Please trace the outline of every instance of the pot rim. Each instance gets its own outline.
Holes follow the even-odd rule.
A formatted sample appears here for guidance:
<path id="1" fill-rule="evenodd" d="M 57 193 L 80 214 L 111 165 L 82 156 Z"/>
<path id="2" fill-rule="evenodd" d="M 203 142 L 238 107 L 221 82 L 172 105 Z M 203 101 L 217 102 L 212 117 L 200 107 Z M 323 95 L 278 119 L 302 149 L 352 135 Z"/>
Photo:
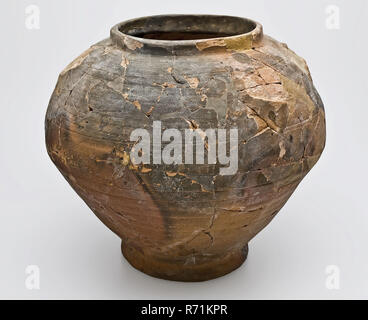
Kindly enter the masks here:
<path id="1" fill-rule="evenodd" d="M 225 15 L 191 14 L 164 14 L 160 15 L 146 16 L 132 19 L 121 22 L 113 26 L 110 31 L 110 37 L 115 44 L 125 49 L 143 51 L 160 48 L 173 53 L 177 50 L 187 50 L 200 52 L 206 49 L 214 47 L 222 48 L 226 50 L 246 50 L 251 48 L 261 41 L 263 37 L 263 28 L 261 24 L 251 19 L 241 17 Z M 136 34 L 140 31 L 142 34 L 153 33 L 178 32 L 189 32 L 216 33 L 221 34 L 220 30 L 230 30 L 229 35 L 224 36 L 185 40 L 160 40 L 144 38 Z M 191 21 L 198 24 L 187 25 Z M 239 28 L 232 33 L 231 28 Z M 185 26 L 185 30 L 177 30 Z"/>

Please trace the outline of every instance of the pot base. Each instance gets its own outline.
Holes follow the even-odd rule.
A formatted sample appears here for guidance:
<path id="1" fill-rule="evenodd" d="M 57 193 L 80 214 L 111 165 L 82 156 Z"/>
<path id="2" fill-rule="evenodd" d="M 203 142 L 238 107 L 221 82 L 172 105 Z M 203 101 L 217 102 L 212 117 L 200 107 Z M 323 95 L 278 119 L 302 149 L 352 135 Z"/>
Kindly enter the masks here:
<path id="1" fill-rule="evenodd" d="M 209 258 L 208 256 L 195 256 L 191 259 L 177 261 L 173 260 L 168 260 L 160 257 L 149 255 L 130 246 L 127 246 L 122 243 L 121 249 L 123 255 L 132 266 L 138 270 L 146 274 L 157 278 L 175 281 L 194 282 L 209 280 L 223 276 L 231 272 L 241 266 L 246 259 L 248 254 L 248 243 L 242 248 L 228 252 L 224 255 Z"/>

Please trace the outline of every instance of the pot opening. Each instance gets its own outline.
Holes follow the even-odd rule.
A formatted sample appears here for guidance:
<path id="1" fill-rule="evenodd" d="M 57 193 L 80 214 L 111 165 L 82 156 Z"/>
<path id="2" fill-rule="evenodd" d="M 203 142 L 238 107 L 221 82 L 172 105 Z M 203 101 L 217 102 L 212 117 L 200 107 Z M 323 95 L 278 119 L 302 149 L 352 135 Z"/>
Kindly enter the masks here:
<path id="1" fill-rule="evenodd" d="M 119 31 L 127 35 L 145 39 L 173 41 L 188 40 L 198 40 L 220 38 L 234 36 L 249 33 L 256 29 L 257 25 L 256 23 L 248 19 L 238 17 L 226 16 L 204 15 L 167 15 L 162 16 L 156 16 L 134 19 L 120 25 Z"/>
<path id="2" fill-rule="evenodd" d="M 134 35 L 137 37 L 146 39 L 165 40 L 170 40 L 174 41 L 181 40 L 190 40 L 207 39 L 212 38 L 227 37 L 232 35 L 230 34 L 212 33 L 190 32 L 152 32 L 150 33 L 145 33 Z"/>

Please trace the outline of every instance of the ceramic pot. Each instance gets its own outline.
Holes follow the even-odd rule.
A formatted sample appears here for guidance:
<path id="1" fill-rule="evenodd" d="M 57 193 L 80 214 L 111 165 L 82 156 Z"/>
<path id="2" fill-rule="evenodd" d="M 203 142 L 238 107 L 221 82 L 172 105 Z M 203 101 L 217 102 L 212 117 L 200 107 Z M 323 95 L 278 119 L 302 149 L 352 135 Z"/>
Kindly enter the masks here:
<path id="1" fill-rule="evenodd" d="M 68 182 L 102 222 L 122 239 L 122 253 L 134 267 L 150 275 L 165 279 L 185 281 L 202 281 L 222 276 L 239 267 L 247 257 L 249 241 L 275 217 L 303 178 L 319 159 L 325 144 L 325 116 L 323 104 L 314 86 L 306 62 L 285 45 L 263 34 L 261 25 L 248 19 L 226 16 L 196 15 L 170 15 L 140 18 L 120 23 L 112 28 L 110 37 L 92 46 L 62 71 L 50 101 L 46 117 L 46 142 L 49 155 Z M 184 139 L 192 133 L 192 145 Z"/>

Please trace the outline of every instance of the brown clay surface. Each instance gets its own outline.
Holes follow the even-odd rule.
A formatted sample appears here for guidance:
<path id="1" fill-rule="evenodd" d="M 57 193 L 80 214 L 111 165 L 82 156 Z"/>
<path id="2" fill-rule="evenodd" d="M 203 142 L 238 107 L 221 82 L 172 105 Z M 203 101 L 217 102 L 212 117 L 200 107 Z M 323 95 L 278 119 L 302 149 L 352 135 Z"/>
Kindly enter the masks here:
<path id="1" fill-rule="evenodd" d="M 248 242 L 271 221 L 321 155 L 325 142 L 325 115 L 322 102 L 314 86 L 305 61 L 284 45 L 263 34 L 260 25 L 253 26 L 248 20 L 245 27 L 249 29 L 244 35 L 237 29 L 234 37 L 189 41 L 185 45 L 177 41 L 166 41 L 129 37 L 120 32 L 124 25 L 113 27 L 110 38 L 94 45 L 63 70 L 50 101 L 46 117 L 46 140 L 48 153 L 65 178 L 101 221 L 122 239 L 123 253 L 133 266 L 153 276 L 172 280 L 195 281 L 211 279 L 227 273 L 238 267 L 246 258 Z M 163 130 L 167 128 L 239 128 L 239 168 L 236 174 L 229 176 L 219 176 L 219 165 L 132 165 L 129 156 L 133 143 L 129 141 L 131 131 L 136 128 L 145 128 L 150 131 L 154 120 L 162 121 Z M 230 34 L 231 18 L 224 28 L 220 18 L 218 27 L 215 18 L 196 20 L 180 17 L 159 19 L 164 32 L 170 31 L 175 22 L 182 19 L 195 29 L 199 22 L 206 23 L 209 29 L 192 31 L 213 34 L 215 26 L 220 34 Z M 153 17 L 140 30 L 150 30 L 157 22 Z"/>

